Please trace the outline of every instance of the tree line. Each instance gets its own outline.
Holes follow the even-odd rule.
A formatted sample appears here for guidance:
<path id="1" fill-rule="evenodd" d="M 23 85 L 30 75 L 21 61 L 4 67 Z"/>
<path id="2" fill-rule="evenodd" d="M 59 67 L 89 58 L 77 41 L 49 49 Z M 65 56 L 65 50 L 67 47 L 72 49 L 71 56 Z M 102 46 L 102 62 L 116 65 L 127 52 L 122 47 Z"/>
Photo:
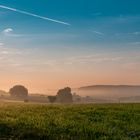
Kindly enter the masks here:
<path id="1" fill-rule="evenodd" d="M 65 87 L 65 88 L 58 90 L 58 91 L 55 96 L 48 96 L 48 99 L 50 103 L 60 102 L 61 103 L 69 103 L 73 102 L 73 97 L 71 92 L 71 88 L 69 87 Z M 25 99 L 23 100 L 28 101 L 28 96 L 29 92 L 28 94 L 28 89 L 25 87 L 21 85 L 17 85 L 13 87 L 9 90 L 9 92 L 12 97 L 20 98 L 21 99 Z"/>

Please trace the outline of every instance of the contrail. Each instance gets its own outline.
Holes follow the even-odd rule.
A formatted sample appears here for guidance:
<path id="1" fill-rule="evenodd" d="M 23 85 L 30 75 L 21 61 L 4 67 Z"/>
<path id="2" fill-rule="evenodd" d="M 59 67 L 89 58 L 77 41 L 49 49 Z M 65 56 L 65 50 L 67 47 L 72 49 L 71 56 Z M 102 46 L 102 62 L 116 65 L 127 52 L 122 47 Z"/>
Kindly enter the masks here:
<path id="1" fill-rule="evenodd" d="M 70 24 L 65 22 L 53 19 L 45 17 L 38 15 L 25 11 L 20 10 L 13 8 L 2 5 L 0 5 L 0 8 L 5 9 L 19 13 L 26 15 L 27 15 L 38 18 L 45 20 L 51 21 L 57 23 L 66 25 L 70 26 Z"/>

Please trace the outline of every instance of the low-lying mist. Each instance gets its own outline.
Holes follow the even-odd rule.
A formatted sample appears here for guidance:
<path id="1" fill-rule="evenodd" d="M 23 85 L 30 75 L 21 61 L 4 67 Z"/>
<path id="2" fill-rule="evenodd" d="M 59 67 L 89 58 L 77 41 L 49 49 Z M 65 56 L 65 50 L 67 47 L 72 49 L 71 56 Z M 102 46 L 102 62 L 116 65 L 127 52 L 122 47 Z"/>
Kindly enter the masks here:
<path id="1" fill-rule="evenodd" d="M 88 87 L 80 88 L 74 91 L 79 95 L 82 96 L 89 96 L 95 99 L 100 99 L 105 100 L 103 99 L 110 100 L 118 100 L 122 99 L 123 100 L 125 99 L 130 100 L 131 99 L 136 100 L 134 99 L 135 97 L 137 101 L 138 100 L 140 100 L 140 88 L 139 86 L 133 87 L 130 86 L 126 87 L 128 86 L 120 87 L 100 87 L 102 86 L 98 87 L 95 86 L 91 88 Z"/>

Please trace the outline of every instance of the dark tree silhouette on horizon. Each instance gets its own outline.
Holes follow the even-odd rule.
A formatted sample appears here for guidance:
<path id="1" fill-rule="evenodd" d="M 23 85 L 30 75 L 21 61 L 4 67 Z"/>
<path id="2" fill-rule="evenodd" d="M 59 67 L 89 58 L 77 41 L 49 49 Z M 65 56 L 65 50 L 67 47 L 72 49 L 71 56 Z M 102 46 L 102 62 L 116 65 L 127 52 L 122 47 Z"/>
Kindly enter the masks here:
<path id="1" fill-rule="evenodd" d="M 12 97 L 16 97 L 23 98 L 25 99 L 28 95 L 28 89 L 21 85 L 17 85 L 13 87 L 9 90 L 9 92 Z"/>
<path id="2" fill-rule="evenodd" d="M 61 89 L 57 92 L 57 101 L 63 103 L 69 103 L 73 102 L 72 97 L 71 88 L 69 87 L 65 87 L 67 88 Z"/>

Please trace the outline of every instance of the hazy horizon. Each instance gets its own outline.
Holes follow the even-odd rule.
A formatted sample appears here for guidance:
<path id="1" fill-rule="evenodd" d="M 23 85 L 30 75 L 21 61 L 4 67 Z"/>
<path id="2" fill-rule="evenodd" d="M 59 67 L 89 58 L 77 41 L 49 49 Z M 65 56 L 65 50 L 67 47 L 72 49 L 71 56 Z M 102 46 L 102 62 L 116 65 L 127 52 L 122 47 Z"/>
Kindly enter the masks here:
<path id="1" fill-rule="evenodd" d="M 48 0 L 37 1 L 31 0 L 1 0 L 0 3 L 0 76 L 0 89 L 3 89 L 7 91 L 13 86 L 18 84 L 26 86 L 30 92 L 40 93 L 44 93 L 51 89 L 59 89 L 67 86 L 74 88 L 91 85 L 140 85 L 140 7 L 139 9 L 140 1 L 138 0 L 133 1 L 131 0 L 116 0 L 118 1 L 112 0 L 90 0 L 72 1 L 58 0 L 60 1 Z"/>

